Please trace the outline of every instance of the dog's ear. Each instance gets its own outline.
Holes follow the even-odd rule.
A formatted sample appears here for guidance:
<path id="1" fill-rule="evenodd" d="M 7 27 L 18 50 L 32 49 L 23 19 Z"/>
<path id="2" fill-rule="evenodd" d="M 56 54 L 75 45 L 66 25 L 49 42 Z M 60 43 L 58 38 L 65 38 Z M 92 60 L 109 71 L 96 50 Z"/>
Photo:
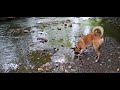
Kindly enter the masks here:
<path id="1" fill-rule="evenodd" d="M 73 48 L 69 48 L 75 50 L 75 47 L 71 47 Z"/>

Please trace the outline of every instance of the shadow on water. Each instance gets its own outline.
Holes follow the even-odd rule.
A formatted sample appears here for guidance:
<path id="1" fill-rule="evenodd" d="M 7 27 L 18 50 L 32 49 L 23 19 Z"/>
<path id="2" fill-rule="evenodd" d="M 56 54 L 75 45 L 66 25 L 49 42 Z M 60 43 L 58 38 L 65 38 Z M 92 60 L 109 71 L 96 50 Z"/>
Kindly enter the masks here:
<path id="1" fill-rule="evenodd" d="M 38 18 L 33 17 L 31 18 L 24 18 L 16 20 L 9 21 L 1 23 L 0 24 L 0 72 L 9 73 L 7 72 L 21 73 L 25 73 L 38 72 L 38 68 L 44 64 L 48 62 L 59 63 L 65 63 L 73 60 L 74 55 L 71 49 L 69 48 L 74 47 L 74 46 L 76 42 L 82 35 L 87 35 L 90 31 L 91 27 L 99 25 L 104 27 L 105 31 L 105 37 L 111 37 L 116 40 L 120 41 L 120 35 L 119 37 L 120 27 L 113 24 L 109 23 L 109 20 L 104 19 L 100 18 L 91 19 L 90 17 L 86 17 L 74 18 L 76 17 L 57 18 L 53 17 L 53 18 L 46 17 L 45 19 L 44 17 Z M 9 35 L 12 33 L 9 33 L 11 29 L 18 30 L 16 29 L 20 28 L 21 32 L 25 29 L 30 29 L 28 33 L 18 33 L 15 35 Z"/>

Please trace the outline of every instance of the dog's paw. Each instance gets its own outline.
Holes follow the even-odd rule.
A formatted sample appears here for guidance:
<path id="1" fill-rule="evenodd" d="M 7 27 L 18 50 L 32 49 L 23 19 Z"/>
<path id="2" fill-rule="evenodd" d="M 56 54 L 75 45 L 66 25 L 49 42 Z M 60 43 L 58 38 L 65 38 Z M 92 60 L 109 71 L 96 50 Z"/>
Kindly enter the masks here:
<path id="1" fill-rule="evenodd" d="M 95 56 L 95 59 L 98 59 L 98 56 Z"/>
<path id="2" fill-rule="evenodd" d="M 97 60 L 99 59 L 95 60 L 96 64 L 99 60 Z"/>

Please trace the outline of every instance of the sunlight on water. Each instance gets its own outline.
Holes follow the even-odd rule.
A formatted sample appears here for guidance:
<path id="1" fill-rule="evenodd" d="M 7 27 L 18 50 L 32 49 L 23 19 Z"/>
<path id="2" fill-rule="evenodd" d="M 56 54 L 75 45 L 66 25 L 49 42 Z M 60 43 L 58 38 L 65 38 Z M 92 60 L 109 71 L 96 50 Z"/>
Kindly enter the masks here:
<path id="1" fill-rule="evenodd" d="M 86 35 L 90 33 L 90 26 L 85 26 L 83 31 L 83 35 Z"/>
<path id="2" fill-rule="evenodd" d="M 81 17 L 82 20 L 88 20 L 92 17 Z"/>
<path id="3" fill-rule="evenodd" d="M 4 64 L 3 66 L 4 70 L 6 73 L 10 71 L 8 70 L 16 70 L 18 66 L 19 65 L 12 63 L 8 63 L 10 64 Z"/>
<path id="4" fill-rule="evenodd" d="M 80 32 L 80 26 L 77 24 L 72 24 L 71 39 L 72 47 L 76 46 L 75 45 L 75 36 L 79 36 Z"/>

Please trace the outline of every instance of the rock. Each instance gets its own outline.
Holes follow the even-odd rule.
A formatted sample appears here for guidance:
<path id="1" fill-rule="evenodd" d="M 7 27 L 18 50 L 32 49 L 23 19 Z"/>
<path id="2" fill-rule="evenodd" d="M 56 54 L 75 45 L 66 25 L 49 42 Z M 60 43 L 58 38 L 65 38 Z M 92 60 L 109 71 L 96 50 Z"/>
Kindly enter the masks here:
<path id="1" fill-rule="evenodd" d="M 15 29 L 10 29 L 10 32 L 13 32 L 14 30 Z"/>
<path id="2" fill-rule="evenodd" d="M 36 31 L 31 31 L 31 33 L 34 33 Z"/>
<path id="3" fill-rule="evenodd" d="M 46 67 L 50 66 L 50 63 L 48 62 L 42 66 Z"/>
<path id="4" fill-rule="evenodd" d="M 82 64 L 78 65 L 81 67 L 82 67 Z"/>
<path id="5" fill-rule="evenodd" d="M 70 24 L 69 27 L 72 27 L 72 24 Z"/>
<path id="6" fill-rule="evenodd" d="M 61 47 L 64 47 L 64 45 L 61 45 Z"/>
<path id="7" fill-rule="evenodd" d="M 54 38 L 51 40 L 56 40 Z"/>
<path id="8" fill-rule="evenodd" d="M 60 30 L 62 29 L 58 27 L 57 29 Z"/>
<path id="9" fill-rule="evenodd" d="M 112 53 L 109 55 L 114 55 Z"/>
<path id="10" fill-rule="evenodd" d="M 19 28 L 17 29 L 15 30 L 17 31 L 21 31 L 23 29 Z"/>
<path id="11" fill-rule="evenodd" d="M 45 70 L 48 71 L 52 68 L 50 67 L 46 67 Z"/>
<path id="12" fill-rule="evenodd" d="M 41 68 L 38 68 L 38 71 L 45 71 Z"/>
<path id="13" fill-rule="evenodd" d="M 110 68 L 110 66 L 107 66 L 107 68 Z"/>
<path id="14" fill-rule="evenodd" d="M 61 64 L 60 67 L 60 71 L 64 71 L 64 68 Z"/>
<path id="15" fill-rule="evenodd" d="M 41 49 L 41 51 L 45 51 L 45 49 Z"/>
<path id="16" fill-rule="evenodd" d="M 67 26 L 67 24 L 63 24 L 66 26 Z"/>
<path id="17" fill-rule="evenodd" d="M 51 53 L 49 53 L 49 55 L 54 55 Z"/>
<path id="18" fill-rule="evenodd" d="M 119 49 L 120 49 L 120 47 L 116 47 Z"/>
<path id="19" fill-rule="evenodd" d="M 89 58 L 88 56 L 87 60 L 91 59 Z"/>
<path id="20" fill-rule="evenodd" d="M 117 70 L 118 73 L 120 71 L 119 67 Z"/>
<path id="21" fill-rule="evenodd" d="M 60 49 L 54 48 L 52 48 L 56 51 L 58 51 Z"/>
<path id="22" fill-rule="evenodd" d="M 24 30 L 24 34 L 25 33 L 31 32 L 28 30 Z"/>
<path id="23" fill-rule="evenodd" d="M 49 41 L 47 39 L 43 38 L 37 38 L 37 40 L 42 40 L 39 42 L 43 42 L 42 43 Z"/>
<path id="24" fill-rule="evenodd" d="M 108 59 L 108 62 L 111 62 L 111 59 Z"/>
<path id="25" fill-rule="evenodd" d="M 75 72 L 77 70 L 75 69 L 71 69 L 72 72 Z"/>
<path id="26" fill-rule="evenodd" d="M 65 73 L 68 73 L 67 69 L 66 71 L 65 69 Z"/>
<path id="27" fill-rule="evenodd" d="M 69 70 L 72 66 L 68 66 Z"/>

